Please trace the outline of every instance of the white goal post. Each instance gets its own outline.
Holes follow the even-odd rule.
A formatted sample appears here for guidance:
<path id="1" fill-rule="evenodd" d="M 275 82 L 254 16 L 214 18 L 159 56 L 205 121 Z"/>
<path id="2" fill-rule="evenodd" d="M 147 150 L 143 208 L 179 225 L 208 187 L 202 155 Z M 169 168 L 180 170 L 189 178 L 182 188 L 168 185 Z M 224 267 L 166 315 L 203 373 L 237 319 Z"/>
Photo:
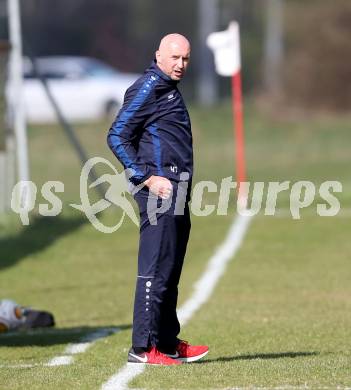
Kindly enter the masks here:
<path id="1" fill-rule="evenodd" d="M 8 63 L 1 66 L 7 70 L 7 80 L 10 93 L 5 94 L 5 81 L 0 87 L 2 96 L 6 96 L 7 103 L 2 105 L 1 126 L 3 129 L 4 138 L 3 143 L 5 147 L 0 153 L 0 211 L 4 211 L 9 208 L 12 189 L 14 182 L 14 176 L 15 168 L 17 171 L 17 180 L 23 183 L 24 188 L 29 180 L 29 165 L 26 124 L 24 111 L 22 87 L 23 79 L 22 60 L 23 62 L 20 14 L 20 0 L 5 0 L 7 13 L 8 27 L 8 53 L 0 53 L 6 59 Z M 23 195 L 21 201 L 27 204 L 30 200 L 29 198 L 30 192 L 23 188 L 21 194 Z"/>

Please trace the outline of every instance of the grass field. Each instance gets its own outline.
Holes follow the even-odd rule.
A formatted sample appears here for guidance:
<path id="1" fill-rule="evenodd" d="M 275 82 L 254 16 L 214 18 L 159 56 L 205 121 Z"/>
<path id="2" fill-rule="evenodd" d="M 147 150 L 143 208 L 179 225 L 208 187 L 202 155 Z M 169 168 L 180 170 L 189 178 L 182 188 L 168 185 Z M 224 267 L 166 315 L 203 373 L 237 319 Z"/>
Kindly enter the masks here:
<path id="1" fill-rule="evenodd" d="M 267 217 L 261 213 L 253 219 L 240 250 L 232 260 L 210 299 L 191 319 L 182 330 L 181 337 L 195 343 L 209 343 L 210 352 L 203 361 L 175 368 L 149 367 L 129 383 L 129 388 L 169 389 L 290 388 L 351 388 L 351 284 L 349 221 L 350 196 L 351 184 L 349 174 L 351 132 L 348 118 L 328 117 L 285 121 L 269 118 L 250 107 L 246 116 L 247 156 L 249 179 L 258 181 L 311 180 L 317 186 L 326 180 L 340 180 L 344 191 L 338 195 L 342 208 L 337 217 L 317 217 L 315 203 L 303 212 L 301 220 L 293 220 L 287 211 L 289 197 L 283 193 L 278 204 L 284 211 L 275 217 Z M 23 304 L 52 311 L 58 321 L 55 330 L 0 334 L 0 389 L 98 389 L 125 364 L 130 339 L 138 231 L 137 227 L 128 221 L 114 234 L 103 234 L 96 231 L 82 214 L 69 207 L 69 203 L 79 203 L 79 163 L 60 130 L 54 126 L 38 126 L 29 128 L 30 150 L 33 178 L 39 189 L 46 180 L 61 180 L 65 184 L 63 213 L 59 217 L 41 218 L 33 213 L 28 227 L 22 229 L 15 214 L 0 217 L 0 298 L 11 298 Z M 233 154 L 230 105 L 224 104 L 209 110 L 192 107 L 196 169 L 196 180 L 213 180 L 218 184 L 222 178 L 233 175 Z M 208 260 L 223 240 L 235 214 L 234 202 L 228 216 L 192 217 L 193 228 L 180 288 L 180 305 L 191 296 L 194 284 L 204 271 Z M 79 136 L 91 155 L 105 157 L 115 162 L 105 143 L 107 124 L 77 126 Z M 70 346 L 107 329 L 112 333 L 100 338 L 82 353 L 67 352 Z M 73 359 L 70 365 L 48 366 L 52 359 L 69 354 Z M 104 212 L 102 219 L 106 224 L 115 224 L 118 210 Z M 214 193 L 205 198 L 212 203 L 216 198 Z M 39 194 L 37 204 L 43 200 Z"/>

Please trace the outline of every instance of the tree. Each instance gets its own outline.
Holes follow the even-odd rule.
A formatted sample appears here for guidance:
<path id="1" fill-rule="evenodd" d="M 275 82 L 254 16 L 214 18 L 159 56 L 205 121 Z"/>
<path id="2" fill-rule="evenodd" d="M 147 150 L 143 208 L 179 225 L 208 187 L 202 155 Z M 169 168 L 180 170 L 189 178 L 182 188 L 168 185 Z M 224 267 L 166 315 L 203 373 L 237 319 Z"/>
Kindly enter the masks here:
<path id="1" fill-rule="evenodd" d="M 321 108 L 341 110 L 349 110 L 351 103 L 351 74 L 350 70 L 351 56 L 351 47 L 350 43 L 351 31 L 351 4 L 349 0 L 338 0 L 332 2 L 328 0 L 311 0 L 307 3 L 294 0 L 290 0 L 288 4 L 289 8 L 287 13 L 288 35 L 288 47 L 285 65 L 285 93 L 290 103 L 300 106 L 311 108 Z"/>

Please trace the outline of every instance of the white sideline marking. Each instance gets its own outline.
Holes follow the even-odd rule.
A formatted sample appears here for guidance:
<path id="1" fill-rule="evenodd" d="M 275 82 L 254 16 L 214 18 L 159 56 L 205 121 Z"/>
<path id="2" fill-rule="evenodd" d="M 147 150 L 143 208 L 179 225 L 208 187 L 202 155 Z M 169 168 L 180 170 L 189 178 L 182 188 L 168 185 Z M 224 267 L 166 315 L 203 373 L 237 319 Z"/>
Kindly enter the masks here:
<path id="1" fill-rule="evenodd" d="M 139 363 L 126 363 L 118 373 L 110 378 L 102 387 L 103 390 L 119 390 L 128 388 L 128 383 L 135 377 L 139 375 L 143 372 L 145 368 L 145 364 Z"/>
<path id="2" fill-rule="evenodd" d="M 55 357 L 52 359 L 46 364 L 44 365 L 49 366 L 55 366 L 68 365 L 72 363 L 74 358 L 72 357 L 74 356 L 68 356 L 62 355 L 64 356 L 59 356 Z"/>
<path id="3" fill-rule="evenodd" d="M 231 226 L 225 240 L 210 259 L 207 266 L 206 270 L 194 286 L 194 292 L 190 298 L 182 305 L 177 314 L 181 325 L 184 325 L 201 306 L 203 304 L 208 300 L 214 289 L 218 281 L 224 272 L 227 264 L 237 252 L 242 242 L 252 217 L 239 215 Z"/>
<path id="4" fill-rule="evenodd" d="M 47 363 L 43 364 L 42 363 L 26 364 L 0 365 L 0 369 L 3 368 L 12 368 L 16 369 L 21 368 L 30 368 L 40 366 L 44 366 L 49 367 L 67 365 L 71 364 L 75 358 L 72 355 L 83 353 L 90 347 L 99 339 L 120 331 L 120 328 L 104 328 L 91 333 L 83 337 L 80 342 L 73 344 L 69 344 L 64 351 L 64 354 L 53 358 Z M 36 335 L 39 334 L 64 334 L 63 330 L 54 329 L 50 329 L 52 330 L 42 332 L 34 331 L 31 332 L 29 331 L 22 334 L 13 332 L 4 334 L 2 334 L 2 337 L 19 336 L 27 336 L 30 334 Z M 84 328 L 73 331 L 69 330 L 65 333 L 77 333 L 81 332 Z"/>
<path id="5" fill-rule="evenodd" d="M 47 363 L 43 364 L 16 364 L 10 365 L 0 364 L 0 368 L 30 368 L 39 366 L 50 367 L 62 366 L 66 366 L 73 363 L 74 357 L 73 355 L 76 355 L 80 353 L 83 353 L 89 348 L 98 340 L 111 334 L 119 332 L 122 329 L 116 328 L 106 328 L 104 329 L 100 329 L 87 335 L 83 337 L 79 343 L 69 344 L 64 351 L 63 354 L 64 355 L 56 356 Z"/>
<path id="6" fill-rule="evenodd" d="M 121 330 L 118 328 L 104 328 L 106 329 L 101 329 L 91 333 L 83 337 L 79 343 L 69 344 L 64 351 L 63 355 L 57 356 L 50 360 L 45 366 L 55 366 L 68 365 L 72 363 L 74 359 L 74 355 L 78 354 L 83 353 L 90 347 L 99 339 L 107 336 L 111 334 L 119 332 Z"/>
<path id="7" fill-rule="evenodd" d="M 234 257 L 242 242 L 252 217 L 238 215 L 232 224 L 225 240 L 210 259 L 206 269 L 201 278 L 194 285 L 195 290 L 191 297 L 184 303 L 178 311 L 178 319 L 183 326 L 201 306 L 205 303 L 212 293 L 219 279 L 222 275 L 228 262 Z M 108 381 L 102 385 L 101 390 L 123 390 L 128 389 L 128 383 L 135 377 L 143 372 L 145 368 L 145 364 L 129 364 L 127 363 L 114 375 L 108 379 Z"/>

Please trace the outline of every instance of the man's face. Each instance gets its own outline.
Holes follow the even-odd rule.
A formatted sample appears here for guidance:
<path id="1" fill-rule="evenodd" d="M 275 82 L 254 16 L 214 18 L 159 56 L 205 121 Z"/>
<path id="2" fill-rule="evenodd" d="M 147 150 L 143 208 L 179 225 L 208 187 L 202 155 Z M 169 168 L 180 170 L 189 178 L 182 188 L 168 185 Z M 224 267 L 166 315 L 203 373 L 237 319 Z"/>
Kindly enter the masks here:
<path id="1" fill-rule="evenodd" d="M 179 81 L 184 75 L 190 59 L 190 46 L 187 42 L 182 40 L 178 40 L 167 43 L 161 47 L 156 53 L 157 63 L 161 70 L 166 74 L 173 80 Z"/>

